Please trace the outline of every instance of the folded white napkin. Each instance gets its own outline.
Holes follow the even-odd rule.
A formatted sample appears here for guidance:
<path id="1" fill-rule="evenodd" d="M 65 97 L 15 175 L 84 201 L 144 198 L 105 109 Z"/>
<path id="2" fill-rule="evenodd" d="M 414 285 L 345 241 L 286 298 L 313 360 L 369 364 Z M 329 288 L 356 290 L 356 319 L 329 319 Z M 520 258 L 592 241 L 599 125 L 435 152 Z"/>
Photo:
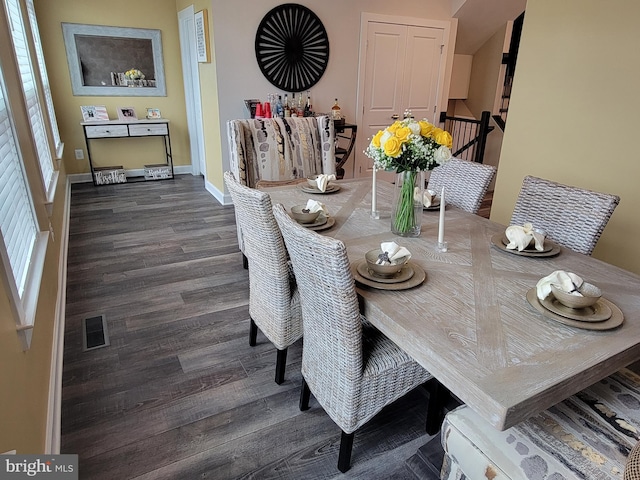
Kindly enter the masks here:
<path id="1" fill-rule="evenodd" d="M 335 174 L 319 174 L 316 179 L 317 187 L 320 191 L 324 192 L 329 182 L 329 181 L 336 180 L 336 178 Z"/>
<path id="2" fill-rule="evenodd" d="M 582 296 L 582 294 L 576 290 L 583 284 L 583 279 L 579 276 L 573 273 L 560 270 L 558 270 L 537 281 L 536 288 L 537 295 L 540 300 L 544 300 L 551 292 L 551 285 L 553 284 L 560 288 L 564 291 L 570 293 Z"/>
<path id="3" fill-rule="evenodd" d="M 522 226 L 518 225 L 512 225 L 506 228 L 505 234 L 510 243 L 506 245 L 506 249 L 517 249 L 519 251 L 526 249 L 533 239 L 535 244 L 535 248 L 538 252 L 544 250 L 544 241 L 545 237 L 542 233 L 535 231 L 531 223 L 526 223 Z"/>
<path id="4" fill-rule="evenodd" d="M 320 211 L 324 212 L 325 215 L 329 215 L 325 205 L 322 203 L 312 199 L 308 199 L 307 203 L 305 207 L 305 210 L 309 210 L 310 213 L 314 213 Z"/>
<path id="5" fill-rule="evenodd" d="M 429 207 L 435 202 L 437 194 L 435 191 L 428 189 L 424 191 L 423 196 L 422 202 L 424 206 L 425 207 Z"/>
<path id="6" fill-rule="evenodd" d="M 397 264 L 399 260 L 403 261 L 406 256 L 406 262 L 411 258 L 411 253 L 404 247 L 400 246 L 394 242 L 382 242 L 380 248 L 383 253 L 379 257 L 376 263 L 382 265 L 393 265 Z"/>

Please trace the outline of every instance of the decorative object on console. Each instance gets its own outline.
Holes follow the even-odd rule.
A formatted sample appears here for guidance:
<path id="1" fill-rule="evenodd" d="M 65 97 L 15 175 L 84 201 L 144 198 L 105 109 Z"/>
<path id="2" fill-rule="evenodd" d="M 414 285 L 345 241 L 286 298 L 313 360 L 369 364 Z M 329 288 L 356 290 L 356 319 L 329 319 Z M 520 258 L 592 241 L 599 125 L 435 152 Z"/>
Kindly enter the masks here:
<path id="1" fill-rule="evenodd" d="M 105 106 L 101 105 L 99 106 L 80 106 L 83 117 L 83 121 L 87 122 L 96 121 L 108 121 L 109 117 Z"/>
<path id="2" fill-rule="evenodd" d="M 260 69 L 269 82 L 283 91 L 300 92 L 308 89 L 319 81 L 327 67 L 329 55 L 329 43 L 327 33 L 321 21 L 313 11 L 302 5 L 291 3 L 287 3 L 274 8 L 265 15 L 258 27 L 255 39 L 255 54 Z"/>
<path id="3" fill-rule="evenodd" d="M 147 112 L 146 117 L 148 119 L 158 119 L 162 118 L 160 109 L 154 108 L 147 108 Z"/>
<path id="4" fill-rule="evenodd" d="M 124 121 L 137 120 L 137 117 L 135 111 L 133 107 L 118 107 L 118 118 L 120 121 Z"/>

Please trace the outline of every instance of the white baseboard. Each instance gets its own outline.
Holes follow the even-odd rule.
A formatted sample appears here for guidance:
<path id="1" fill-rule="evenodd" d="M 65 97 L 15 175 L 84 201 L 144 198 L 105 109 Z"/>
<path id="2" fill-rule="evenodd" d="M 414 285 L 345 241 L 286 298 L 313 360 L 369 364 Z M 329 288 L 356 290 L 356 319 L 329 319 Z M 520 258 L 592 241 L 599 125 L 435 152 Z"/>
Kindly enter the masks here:
<path id="1" fill-rule="evenodd" d="M 67 178 L 63 210 L 63 223 L 59 236 L 61 243 L 61 258 L 59 263 L 58 282 L 58 288 L 52 340 L 52 348 L 49 381 L 45 446 L 45 454 L 59 454 L 61 443 L 61 421 L 62 387 L 64 343 L 66 297 L 67 264 L 69 235 L 70 204 L 71 198 L 71 179 Z"/>
<path id="2" fill-rule="evenodd" d="M 225 205 L 232 205 L 232 200 L 230 195 L 220 191 L 219 189 L 205 179 L 205 188 L 220 204 Z"/>

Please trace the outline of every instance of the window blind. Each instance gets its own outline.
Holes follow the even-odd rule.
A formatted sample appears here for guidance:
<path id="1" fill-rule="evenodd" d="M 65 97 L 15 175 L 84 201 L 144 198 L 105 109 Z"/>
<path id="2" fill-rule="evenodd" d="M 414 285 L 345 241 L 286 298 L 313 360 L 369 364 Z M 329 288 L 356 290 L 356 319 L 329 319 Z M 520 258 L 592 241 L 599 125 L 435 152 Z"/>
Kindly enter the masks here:
<path id="1" fill-rule="evenodd" d="M 47 138 L 43 113 L 36 85 L 35 77 L 28 48 L 26 32 L 18 0 L 5 0 L 13 44 L 15 56 L 20 74 L 24 97 L 39 163 L 45 193 L 49 198 L 54 174 L 53 160 Z"/>
<path id="2" fill-rule="evenodd" d="M 37 239 L 38 229 L 34 209 L 28 189 L 20 155 L 18 150 L 15 130 L 8 106 L 2 70 L 0 65 L 0 227 L 4 249 L 8 258 L 18 295 L 22 298 L 33 251 Z"/>
<path id="3" fill-rule="evenodd" d="M 61 140 L 57 123 L 57 120 L 53 103 L 52 95 L 45 62 L 44 57 L 33 0 L 27 0 L 26 5 L 34 44 L 37 61 L 40 73 L 43 92 L 48 113 L 49 121 L 54 142 L 54 148 L 59 152 L 61 148 Z"/>

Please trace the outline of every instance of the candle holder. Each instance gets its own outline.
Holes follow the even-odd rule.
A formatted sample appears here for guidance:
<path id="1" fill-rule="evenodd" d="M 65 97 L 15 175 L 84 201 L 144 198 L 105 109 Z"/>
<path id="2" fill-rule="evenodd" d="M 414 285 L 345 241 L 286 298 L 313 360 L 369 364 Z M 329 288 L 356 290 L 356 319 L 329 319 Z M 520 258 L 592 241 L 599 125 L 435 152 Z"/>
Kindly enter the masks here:
<path id="1" fill-rule="evenodd" d="M 374 219 L 380 219 L 380 216 L 379 211 L 375 210 L 372 210 L 370 214 L 371 218 Z"/>
<path id="2" fill-rule="evenodd" d="M 436 251 L 439 253 L 446 253 L 448 249 L 448 245 L 446 241 L 442 241 L 444 242 L 438 242 L 436 246 Z"/>

